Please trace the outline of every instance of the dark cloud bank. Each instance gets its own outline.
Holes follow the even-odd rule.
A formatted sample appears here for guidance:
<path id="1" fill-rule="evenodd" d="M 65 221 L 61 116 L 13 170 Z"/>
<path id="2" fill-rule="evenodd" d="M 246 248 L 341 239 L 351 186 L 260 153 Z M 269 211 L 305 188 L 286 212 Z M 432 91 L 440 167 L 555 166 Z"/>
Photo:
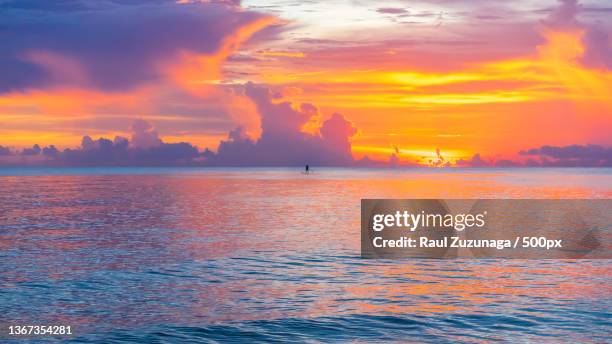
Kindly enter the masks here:
<path id="1" fill-rule="evenodd" d="M 320 124 L 317 134 L 303 132 L 304 125 L 318 117 L 318 109 L 313 105 L 305 102 L 298 107 L 285 101 L 265 87 L 249 83 L 239 90 L 254 102 L 260 116 L 262 133 L 259 139 L 254 140 L 246 136 L 239 127 L 229 133 L 227 139 L 220 142 L 216 152 L 206 149 L 201 151 L 189 143 L 166 143 L 148 122 L 138 119 L 131 125 L 131 138 L 116 137 L 112 140 L 105 138 L 93 139 L 87 135 L 83 137 L 80 147 L 61 151 L 51 145 L 45 146 L 38 145 L 19 151 L 0 146 L 0 165 L 85 166 L 302 166 L 307 163 L 316 166 L 352 166 L 379 167 L 416 166 L 416 162 L 401 161 L 393 154 L 388 161 L 376 161 L 366 158 L 357 161 L 352 157 L 350 140 L 357 132 L 357 128 L 337 112 Z M 507 160 L 488 160 L 476 154 L 470 159 L 459 160 L 453 165 L 443 159 L 443 154 L 438 150 L 438 160 L 430 166 L 481 167 L 612 167 L 612 148 L 598 145 L 572 145 L 563 147 L 545 146 L 518 152 L 525 158 L 523 162 Z"/>

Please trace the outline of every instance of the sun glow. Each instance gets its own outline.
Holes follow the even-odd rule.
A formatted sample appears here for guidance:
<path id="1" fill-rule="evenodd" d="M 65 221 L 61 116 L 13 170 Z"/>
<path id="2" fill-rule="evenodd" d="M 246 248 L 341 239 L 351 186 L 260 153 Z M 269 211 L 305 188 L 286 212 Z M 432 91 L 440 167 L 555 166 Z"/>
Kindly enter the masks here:
<path id="1" fill-rule="evenodd" d="M 299 87 L 304 91 L 291 98 L 297 101 L 308 101 L 333 110 L 343 111 L 352 115 L 356 123 L 363 122 L 364 132 L 388 132 L 390 127 L 409 136 L 395 138 L 402 147 L 412 147 L 395 154 L 401 158 L 424 156 L 435 157 L 435 150 L 421 152 L 410 142 L 413 134 L 435 146 L 443 146 L 457 149 L 445 152 L 450 160 L 469 157 L 478 152 L 515 154 L 521 147 L 507 132 L 518 132 L 526 138 L 542 136 L 542 129 L 535 126 L 543 125 L 546 117 L 567 113 L 568 108 L 557 104 L 571 104 L 571 109 L 600 122 L 611 116 L 612 72 L 588 68 L 579 60 L 584 53 L 583 30 L 565 31 L 544 30 L 542 34 L 546 41 L 531 54 L 514 58 L 465 65 L 463 69 L 444 72 L 433 72 L 404 69 L 387 70 L 382 66 L 368 70 L 350 69 L 350 63 L 333 69 L 294 71 L 288 74 L 281 65 L 261 75 L 262 82 L 279 85 Z M 354 140 L 353 151 L 356 156 L 367 154 L 385 158 L 396 152 L 389 145 L 389 138 L 385 135 L 358 137 Z M 572 126 L 571 117 L 553 123 L 555 130 L 545 132 L 546 139 L 563 136 Z M 548 113 L 541 121 L 525 127 L 530 121 L 526 108 Z M 439 135 L 439 131 L 453 128 L 455 134 L 451 136 Z M 380 114 L 375 121 L 359 117 Z M 463 118 L 459 126 L 453 126 L 454 118 Z M 432 132 L 429 138 L 422 136 L 424 131 Z M 487 146 L 486 150 L 481 147 L 488 141 Z"/>

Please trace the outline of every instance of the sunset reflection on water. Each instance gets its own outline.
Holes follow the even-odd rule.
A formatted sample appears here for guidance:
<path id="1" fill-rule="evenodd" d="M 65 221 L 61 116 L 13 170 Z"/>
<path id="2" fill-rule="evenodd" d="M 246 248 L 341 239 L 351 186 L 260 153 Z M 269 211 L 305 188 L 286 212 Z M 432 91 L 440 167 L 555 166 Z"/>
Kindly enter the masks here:
<path id="1" fill-rule="evenodd" d="M 309 177 L 287 169 L 150 171 L 143 173 L 109 169 L 108 173 L 84 174 L 81 170 L 71 173 L 0 173 L 0 271 L 2 278 L 0 323 L 35 323 L 74 324 L 79 341 L 135 339 L 143 342 L 163 335 L 234 341 L 255 332 L 260 340 L 302 341 L 316 339 L 372 341 L 378 338 L 400 341 L 417 333 L 424 333 L 423 341 L 438 339 L 480 341 L 503 338 L 600 341 L 610 335 L 610 260 L 360 260 L 360 198 L 612 198 L 612 178 L 609 170 L 491 170 L 448 172 L 422 170 L 404 171 L 321 169 Z"/>

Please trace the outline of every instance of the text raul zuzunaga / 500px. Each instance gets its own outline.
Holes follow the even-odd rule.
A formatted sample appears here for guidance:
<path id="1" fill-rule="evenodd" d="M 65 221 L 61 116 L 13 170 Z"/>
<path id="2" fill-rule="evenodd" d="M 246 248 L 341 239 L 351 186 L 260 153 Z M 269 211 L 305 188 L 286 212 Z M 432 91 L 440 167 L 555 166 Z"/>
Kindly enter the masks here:
<path id="1" fill-rule="evenodd" d="M 362 258 L 403 258 L 407 257 L 438 258 L 470 257 L 483 258 L 611 258 L 612 237 L 610 231 L 612 200 L 601 199 L 592 200 L 452 200 L 415 199 L 411 200 L 362 200 Z"/>

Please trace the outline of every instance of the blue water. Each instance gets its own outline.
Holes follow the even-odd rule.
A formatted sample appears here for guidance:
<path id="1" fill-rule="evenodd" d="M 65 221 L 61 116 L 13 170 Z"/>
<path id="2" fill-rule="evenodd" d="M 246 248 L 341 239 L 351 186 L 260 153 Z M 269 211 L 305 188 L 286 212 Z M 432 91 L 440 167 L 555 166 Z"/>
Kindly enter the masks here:
<path id="1" fill-rule="evenodd" d="M 71 325 L 75 334 L 71 337 L 18 339 L 0 338 L 0 342 L 148 343 L 265 342 L 485 342 L 490 340 L 560 342 L 607 342 L 611 336 L 611 269 L 609 260 L 363 260 L 359 258 L 359 199 L 364 198 L 612 198 L 612 175 L 609 169 L 465 170 L 458 171 L 317 169 L 309 177 L 290 169 L 0 169 L 0 326 L 40 324 Z"/>

